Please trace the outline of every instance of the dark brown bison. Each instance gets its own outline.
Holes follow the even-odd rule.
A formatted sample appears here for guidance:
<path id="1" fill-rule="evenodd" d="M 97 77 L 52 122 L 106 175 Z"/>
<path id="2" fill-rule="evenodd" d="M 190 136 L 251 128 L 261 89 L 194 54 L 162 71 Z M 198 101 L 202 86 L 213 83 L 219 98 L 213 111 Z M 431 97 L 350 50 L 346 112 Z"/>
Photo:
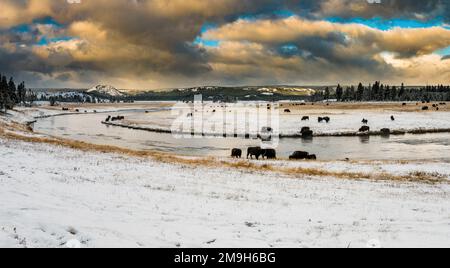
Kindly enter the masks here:
<path id="1" fill-rule="evenodd" d="M 318 120 L 319 123 L 322 123 L 324 121 L 327 123 L 329 123 L 331 119 L 329 118 L 331 117 L 319 117 Z"/>
<path id="2" fill-rule="evenodd" d="M 284 112 L 287 113 L 291 113 L 290 109 L 285 109 Z"/>
<path id="3" fill-rule="evenodd" d="M 297 151 L 293 153 L 289 158 L 291 160 L 303 160 L 308 158 L 309 154 L 308 152 L 301 151 Z"/>
<path id="4" fill-rule="evenodd" d="M 315 133 L 311 130 L 307 131 L 306 131 L 302 133 L 302 138 L 306 139 L 310 139 L 313 138 L 314 134 Z"/>
<path id="5" fill-rule="evenodd" d="M 309 128 L 311 127 L 303 127 L 301 130 L 302 138 L 312 138 L 313 136 L 313 131 Z"/>
<path id="6" fill-rule="evenodd" d="M 394 116 L 391 116 L 391 121 L 395 121 L 396 120 Z"/>
<path id="7" fill-rule="evenodd" d="M 306 132 L 311 130 L 310 127 L 302 127 L 301 132 L 302 133 Z"/>
<path id="8" fill-rule="evenodd" d="M 402 106 L 406 106 L 407 104 L 408 103 L 403 103 Z"/>
<path id="9" fill-rule="evenodd" d="M 391 134 L 391 130 L 388 128 L 383 128 L 382 130 L 381 128 L 381 133 L 383 136 L 387 136 Z"/>
<path id="10" fill-rule="evenodd" d="M 313 154 L 311 155 L 307 155 L 309 156 L 305 159 L 310 160 L 317 160 L 317 156 Z"/>
<path id="11" fill-rule="evenodd" d="M 368 126 L 362 126 L 359 130 L 359 132 L 369 132 L 370 131 L 370 127 Z"/>
<path id="12" fill-rule="evenodd" d="M 117 117 L 113 117 L 112 116 L 111 121 L 115 122 L 113 121 L 120 121 L 125 119 L 125 117 L 123 116 L 115 116 Z"/>
<path id="13" fill-rule="evenodd" d="M 69 111 L 69 108 L 63 107 L 62 110 L 65 111 Z"/>
<path id="14" fill-rule="evenodd" d="M 105 121 L 106 122 L 110 122 L 111 118 L 111 116 L 108 116 Z"/>
<path id="15" fill-rule="evenodd" d="M 237 148 L 233 149 L 232 150 L 232 158 L 242 158 L 242 150 L 240 149 L 235 149 Z"/>
<path id="16" fill-rule="evenodd" d="M 367 119 L 363 119 L 362 122 L 363 124 L 367 125 L 369 121 Z"/>
<path id="17" fill-rule="evenodd" d="M 266 159 L 274 159 L 278 158 L 276 157 L 277 153 L 276 155 L 276 150 L 272 149 L 262 149 L 261 152 L 262 157 Z"/>
<path id="18" fill-rule="evenodd" d="M 309 121 L 310 119 L 310 117 L 308 116 L 304 116 L 303 118 L 302 116 L 302 121 Z"/>
<path id="19" fill-rule="evenodd" d="M 253 159 L 254 156 L 258 161 L 260 159 L 258 158 L 262 155 L 263 151 L 262 153 L 262 148 L 260 147 L 249 147 L 247 150 L 247 159 L 249 158 Z"/>
<path id="20" fill-rule="evenodd" d="M 422 109 L 422 111 L 426 111 L 430 109 L 429 108 L 428 106 L 423 106 Z"/>

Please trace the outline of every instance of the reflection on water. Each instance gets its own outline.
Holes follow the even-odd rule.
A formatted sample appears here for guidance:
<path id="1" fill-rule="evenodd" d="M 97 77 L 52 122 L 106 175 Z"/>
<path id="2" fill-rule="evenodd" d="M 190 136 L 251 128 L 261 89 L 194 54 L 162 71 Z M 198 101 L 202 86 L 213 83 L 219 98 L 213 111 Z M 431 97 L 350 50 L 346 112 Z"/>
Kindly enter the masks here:
<path id="1" fill-rule="evenodd" d="M 108 126 L 101 124 L 105 116 L 101 114 L 82 114 L 47 118 L 38 120 L 34 129 L 39 132 L 57 136 L 63 136 L 73 139 L 98 144 L 104 144 L 139 150 L 156 150 L 194 156 L 229 156 L 231 148 L 240 148 L 245 149 L 250 146 L 258 146 L 260 141 L 237 138 L 205 138 L 175 139 L 172 135 L 132 130 L 124 128 Z M 294 151 L 300 150 L 316 154 L 320 160 L 342 160 L 347 158 L 357 160 L 438 160 L 450 162 L 450 135 L 446 133 L 434 134 L 389 136 L 385 137 L 378 136 L 346 137 L 316 137 L 312 139 L 281 139 L 276 151 L 281 158 L 287 158 Z M 121 115 L 128 115 L 122 111 Z M 134 111 L 128 113 L 135 113 L 140 111 Z"/>
<path id="2" fill-rule="evenodd" d="M 370 136 L 368 135 L 366 136 L 361 136 L 357 137 L 359 138 L 361 143 L 364 144 L 369 144 L 370 142 Z"/>

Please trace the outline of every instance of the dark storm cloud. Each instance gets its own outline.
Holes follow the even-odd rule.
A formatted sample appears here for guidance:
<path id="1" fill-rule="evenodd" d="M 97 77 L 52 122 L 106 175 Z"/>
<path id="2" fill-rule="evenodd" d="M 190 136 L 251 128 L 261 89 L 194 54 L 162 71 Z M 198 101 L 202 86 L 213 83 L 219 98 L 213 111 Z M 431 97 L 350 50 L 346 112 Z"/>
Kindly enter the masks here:
<path id="1" fill-rule="evenodd" d="M 269 34 L 266 41 L 251 37 L 235 40 L 237 42 L 255 42 L 263 47 L 259 54 L 240 52 L 253 58 L 217 62 L 217 58 L 230 60 L 232 55 L 220 54 L 213 48 L 195 44 L 194 40 L 200 36 L 206 24 L 222 27 L 244 18 L 255 21 L 268 20 L 274 23 L 281 18 L 294 14 L 312 21 L 318 21 L 330 17 L 351 18 L 355 17 L 410 18 L 420 20 L 434 19 L 440 17 L 448 21 L 449 0 L 414 1 L 402 0 L 382 0 L 382 4 L 370 4 L 365 0 L 208 0 L 82 0 L 82 4 L 70 4 L 66 1 L 44 0 L 0 0 L 4 11 L 0 15 L 0 67 L 3 72 L 15 73 L 21 71 L 60 81 L 83 79 L 93 81 L 96 77 L 106 80 L 120 79 L 120 83 L 140 86 L 147 81 L 150 87 L 177 85 L 187 81 L 205 81 L 210 78 L 217 84 L 231 80 L 245 82 L 245 77 L 241 76 L 234 61 L 244 61 L 273 66 L 261 66 L 261 74 L 256 66 L 240 71 L 253 79 L 266 79 L 268 74 L 273 73 L 273 80 L 295 79 L 281 72 L 270 72 L 271 68 L 278 70 L 296 70 L 292 77 L 311 71 L 300 64 L 312 63 L 326 72 L 340 71 L 338 68 L 365 71 L 370 75 L 379 75 L 391 67 L 381 60 L 378 55 L 383 49 L 396 53 L 396 57 L 405 58 L 429 54 L 431 50 L 443 44 L 424 46 L 420 42 L 413 45 L 409 42 L 393 42 L 367 50 L 362 47 L 381 43 L 375 34 L 365 33 L 363 37 L 355 35 L 350 44 L 346 34 L 338 30 L 329 31 L 325 34 L 313 32 L 308 36 L 280 42 L 274 34 Z M 254 49 L 254 46 L 243 46 L 238 49 Z M 411 40 L 415 38 L 408 36 L 403 39 Z M 227 36 L 223 41 L 233 41 Z M 224 70 L 223 76 L 217 73 Z M 305 27 L 304 31 L 313 31 Z M 233 55 L 239 56 L 238 50 Z"/>

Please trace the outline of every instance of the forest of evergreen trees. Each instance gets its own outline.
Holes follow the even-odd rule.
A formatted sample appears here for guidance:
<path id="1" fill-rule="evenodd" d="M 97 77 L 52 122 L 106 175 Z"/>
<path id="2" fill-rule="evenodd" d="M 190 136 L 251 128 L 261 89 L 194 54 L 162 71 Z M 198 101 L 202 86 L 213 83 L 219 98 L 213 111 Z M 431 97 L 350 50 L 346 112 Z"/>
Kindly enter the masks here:
<path id="1" fill-rule="evenodd" d="M 0 112 L 5 111 L 9 109 L 13 109 L 15 105 L 21 104 L 25 104 L 27 100 L 28 96 L 24 81 L 17 86 L 16 85 L 12 76 L 9 80 L 6 76 L 0 74 Z"/>
<path id="2" fill-rule="evenodd" d="M 312 98 L 316 101 L 335 99 L 339 101 L 354 101 L 358 102 L 377 101 L 423 101 L 427 102 L 436 101 L 450 101 L 450 86 L 441 85 L 410 88 L 405 87 L 403 84 L 399 87 L 395 86 L 384 85 L 377 81 L 372 85 L 365 87 L 360 83 L 356 88 L 352 86 L 344 88 L 338 85 L 336 89 L 331 90 L 328 88 L 321 92 L 316 93 Z"/>

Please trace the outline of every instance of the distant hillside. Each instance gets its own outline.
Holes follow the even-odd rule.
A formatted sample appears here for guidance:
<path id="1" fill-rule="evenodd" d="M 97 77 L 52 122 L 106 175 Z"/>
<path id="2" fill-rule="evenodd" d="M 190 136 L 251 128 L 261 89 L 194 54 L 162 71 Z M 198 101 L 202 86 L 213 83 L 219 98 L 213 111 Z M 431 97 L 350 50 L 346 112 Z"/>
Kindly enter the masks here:
<path id="1" fill-rule="evenodd" d="M 111 97 L 119 97 L 117 98 L 125 97 L 125 94 L 114 87 L 109 85 L 98 85 L 86 91 L 88 93 L 102 96 Z"/>
<path id="2" fill-rule="evenodd" d="M 303 100 L 311 98 L 317 91 L 323 89 L 320 87 L 314 88 L 304 87 L 282 86 L 241 87 L 220 87 L 211 86 L 207 87 L 201 87 L 183 88 L 161 91 L 134 92 L 132 95 L 134 99 L 139 100 L 192 100 L 195 95 L 201 94 L 204 100 L 221 101 L 229 102 L 238 100 L 242 101 L 249 100 L 258 100 L 267 101 L 286 100 L 290 99 L 297 100 Z"/>

